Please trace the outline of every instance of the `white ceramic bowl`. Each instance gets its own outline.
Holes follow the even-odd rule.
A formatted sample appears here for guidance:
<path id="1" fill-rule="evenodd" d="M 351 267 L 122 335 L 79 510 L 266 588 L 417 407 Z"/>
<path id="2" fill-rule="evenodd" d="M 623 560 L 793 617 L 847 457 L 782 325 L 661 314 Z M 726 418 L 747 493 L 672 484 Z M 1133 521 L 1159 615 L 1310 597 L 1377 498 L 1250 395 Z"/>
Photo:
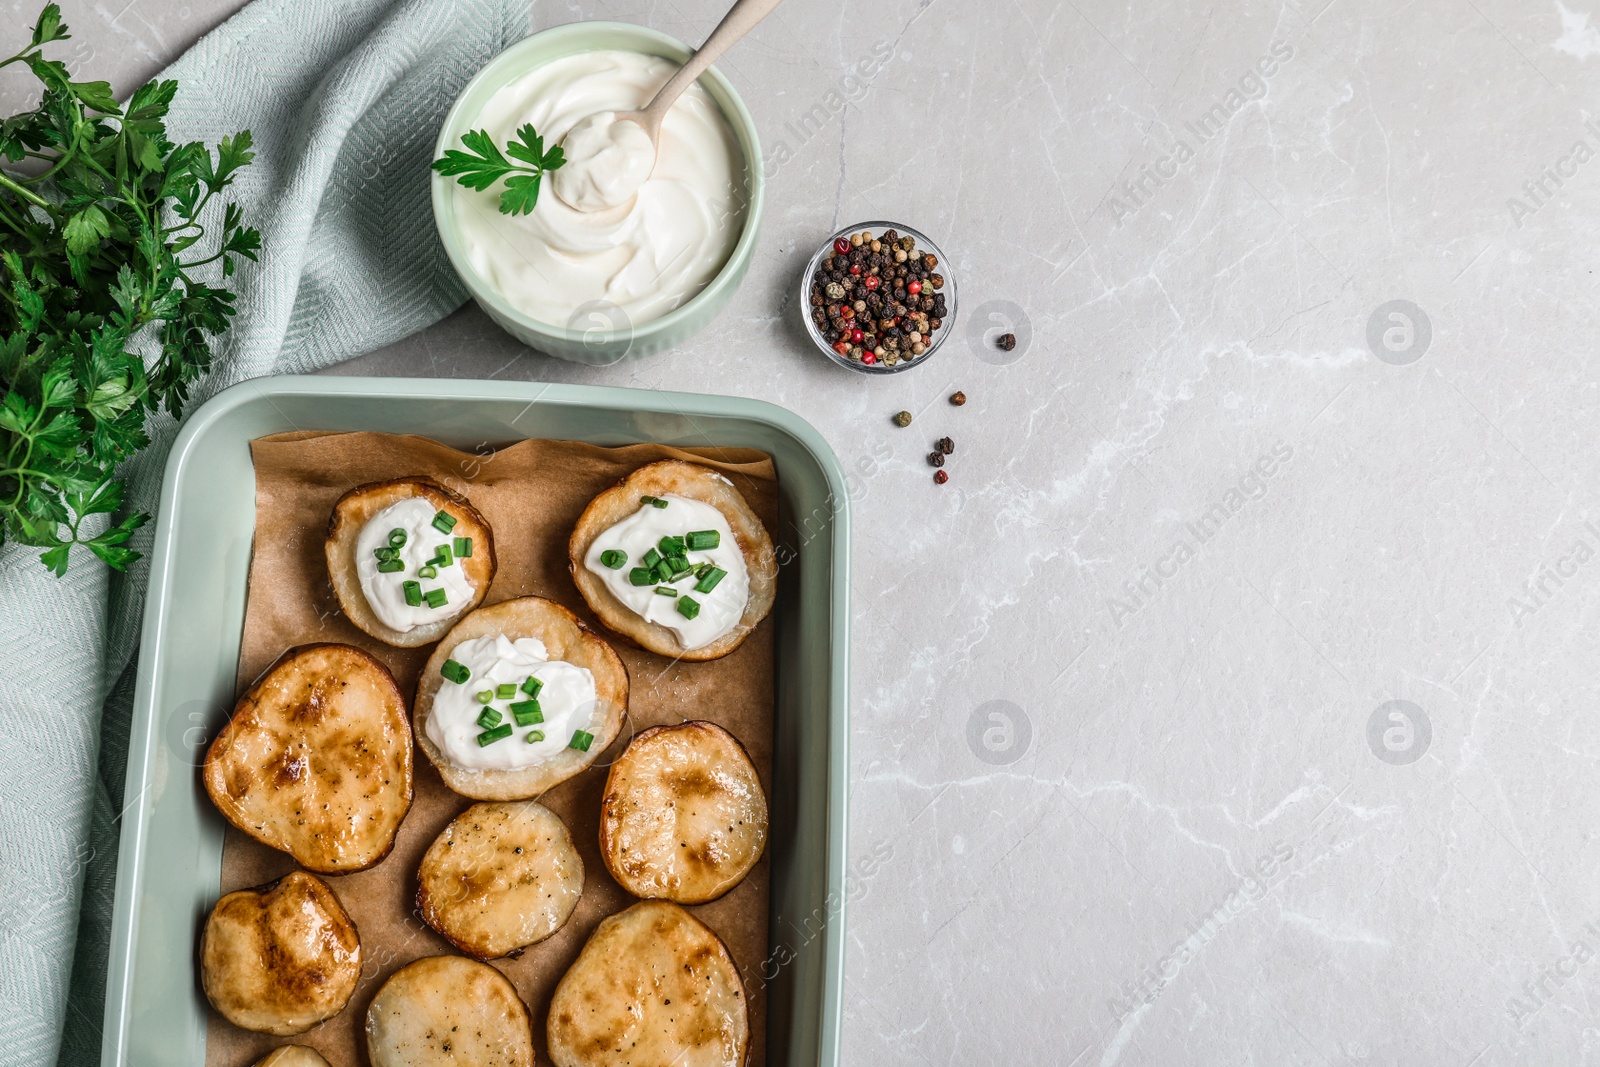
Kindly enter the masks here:
<path id="1" fill-rule="evenodd" d="M 674 311 L 649 322 L 633 325 L 619 309 L 600 300 L 580 307 L 569 322 L 560 325 L 539 321 L 513 307 L 492 283 L 477 273 L 470 264 L 456 215 L 457 179 L 432 172 L 432 207 L 437 228 L 449 258 L 476 302 L 497 324 L 528 346 L 557 357 L 594 366 L 657 353 L 687 340 L 714 319 L 731 298 L 749 269 L 759 231 L 766 189 L 755 122 L 732 85 L 714 66 L 698 79 L 730 123 L 743 159 L 743 174 L 748 195 L 743 228 L 737 244 L 720 271 L 703 290 Z M 682 65 L 692 53 L 686 45 L 665 34 L 640 26 L 610 21 L 566 24 L 534 35 L 504 50 L 469 81 L 443 122 L 433 158 L 440 158 L 447 149 L 460 147 L 461 134 L 473 128 L 488 101 L 505 85 L 552 60 L 593 51 L 622 50 L 657 56 Z"/>

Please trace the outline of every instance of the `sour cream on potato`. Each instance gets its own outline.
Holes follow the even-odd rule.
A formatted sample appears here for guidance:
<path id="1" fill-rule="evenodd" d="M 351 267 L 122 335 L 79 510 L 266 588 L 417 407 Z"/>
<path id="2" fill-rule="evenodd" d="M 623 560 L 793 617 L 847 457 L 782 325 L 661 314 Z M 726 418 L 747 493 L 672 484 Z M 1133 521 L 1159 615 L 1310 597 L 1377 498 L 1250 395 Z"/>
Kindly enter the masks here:
<path id="1" fill-rule="evenodd" d="M 452 764 L 466 770 L 523 770 L 555 757 L 570 745 L 575 731 L 593 732 L 598 717 L 596 680 L 588 669 L 548 657 L 545 645 L 536 638 L 520 638 L 513 642 L 501 634 L 464 641 L 451 651 L 449 659 L 467 668 L 469 675 L 462 683 L 446 679 L 436 695 L 425 727 L 427 736 Z M 482 745 L 479 740 L 487 728 L 478 721 L 486 708 L 493 709 L 511 730 L 509 736 Z M 510 705 L 536 699 L 542 721 L 519 726 Z M 521 687 L 530 676 L 542 683 L 532 699 Z M 509 699 L 497 696 L 501 685 L 518 687 Z M 478 698 L 485 692 L 497 694 L 486 703 Z"/>
<path id="2" fill-rule="evenodd" d="M 373 612 L 387 626 L 402 633 L 458 615 L 476 593 L 458 562 L 436 568 L 435 578 L 421 578 L 418 572 L 434 558 L 440 545 L 454 545 L 454 538 L 432 526 L 438 510 L 428 499 L 412 497 L 392 505 L 371 518 L 360 532 L 356 547 L 356 563 L 363 593 Z M 396 557 L 405 565 L 400 570 L 380 572 L 376 550 L 391 547 L 390 535 L 396 530 L 404 531 L 405 540 Z M 446 600 L 438 607 L 430 607 L 426 601 L 414 607 L 406 602 L 404 582 L 417 581 L 423 593 L 442 588 Z"/>
<path id="3" fill-rule="evenodd" d="M 672 630 L 687 651 L 708 646 L 732 631 L 742 618 L 749 596 L 749 578 L 743 554 L 723 513 L 710 504 L 683 496 L 667 495 L 664 509 L 647 504 L 596 537 L 585 557 L 585 568 L 600 578 L 615 597 L 642 618 Z M 644 585 L 635 585 L 629 577 L 664 537 L 680 537 L 695 531 L 717 531 L 719 546 L 708 550 L 687 549 L 689 564 L 709 563 L 726 573 L 709 593 L 696 590 L 697 580 L 691 577 L 672 584 L 658 579 Z M 679 598 L 688 597 L 698 605 L 698 614 L 689 619 L 679 608 Z M 603 558 L 611 551 L 624 553 L 627 559 L 619 568 L 608 567 Z M 671 588 L 679 595 L 669 596 L 657 591 L 663 585 Z"/>

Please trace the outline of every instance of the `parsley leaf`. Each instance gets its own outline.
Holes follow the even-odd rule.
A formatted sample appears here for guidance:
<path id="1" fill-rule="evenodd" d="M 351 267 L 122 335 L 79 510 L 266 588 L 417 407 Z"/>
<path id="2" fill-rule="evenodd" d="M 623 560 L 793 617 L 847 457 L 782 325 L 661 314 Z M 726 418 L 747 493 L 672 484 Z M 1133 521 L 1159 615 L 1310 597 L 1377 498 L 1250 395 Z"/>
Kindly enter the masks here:
<path id="1" fill-rule="evenodd" d="M 543 175 L 560 168 L 566 161 L 563 149 L 558 145 L 546 151 L 543 139 L 531 124 L 524 124 L 502 153 L 486 130 L 470 130 L 461 137 L 467 151 L 448 149 L 442 158 L 433 162 L 432 168 L 443 175 L 457 177 L 460 184 L 478 191 L 489 190 L 498 180 L 506 180 L 499 207 L 501 213 L 514 215 L 531 213 L 538 199 Z"/>
<path id="2" fill-rule="evenodd" d="M 26 173 L 0 168 L 0 537 L 41 548 L 44 565 L 63 574 L 77 545 L 118 570 L 138 557 L 126 544 L 148 516 L 122 513 L 124 488 L 116 468 L 150 442 L 145 420 L 160 409 L 180 415 L 190 387 L 211 364 L 211 339 L 229 328 L 235 295 L 222 286 L 240 259 L 256 259 L 261 240 L 232 202 L 212 205 L 253 157 L 248 131 L 223 140 L 214 155 L 204 144 L 175 144 L 166 137 L 165 119 L 178 87 L 172 80 L 144 85 L 120 109 L 107 82 L 74 82 L 65 64 L 45 57 L 41 46 L 68 38 L 57 3 L 43 8 L 26 49 L 0 63 L 25 67 L 44 84 L 38 108 L 0 120 L 0 161 L 16 163 L 33 156 L 36 166 Z M 97 534 L 84 525 L 94 515 L 111 516 Z"/>

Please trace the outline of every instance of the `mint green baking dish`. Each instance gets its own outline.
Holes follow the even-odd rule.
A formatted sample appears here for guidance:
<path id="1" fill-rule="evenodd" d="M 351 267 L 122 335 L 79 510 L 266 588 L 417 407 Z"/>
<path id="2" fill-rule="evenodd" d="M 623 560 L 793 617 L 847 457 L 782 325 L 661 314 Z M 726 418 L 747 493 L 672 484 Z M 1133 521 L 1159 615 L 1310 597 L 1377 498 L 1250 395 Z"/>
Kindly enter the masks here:
<path id="1" fill-rule="evenodd" d="M 756 123 L 732 84 L 713 66 L 698 80 L 723 113 L 733 131 L 743 157 L 747 199 L 744 226 L 730 257 L 706 288 L 666 316 L 635 325 L 615 306 L 600 300 L 583 306 L 567 324 L 546 324 L 514 308 L 471 266 L 455 215 L 459 186 L 455 179 L 431 173 L 431 196 L 435 223 L 451 263 L 476 302 L 494 322 L 524 344 L 548 354 L 579 363 L 602 366 L 663 351 L 684 342 L 705 327 L 727 305 L 748 271 L 758 238 L 765 196 L 765 175 Z M 491 97 L 512 80 L 554 59 L 600 50 L 621 50 L 661 57 L 681 65 L 693 54 L 685 44 L 662 32 L 633 24 L 597 21 L 566 24 L 532 35 L 501 52 L 468 82 L 441 127 L 433 158 L 441 158 L 447 149 L 459 148 L 462 134 L 470 130 Z"/>
<path id="2" fill-rule="evenodd" d="M 156 524 L 133 717 L 110 953 L 102 1063 L 119 1067 L 202 1067 L 207 1009 L 195 976 L 198 933 L 219 891 L 223 822 L 206 800 L 195 765 L 232 704 L 254 522 L 254 479 L 248 444 L 252 438 L 289 430 L 412 432 L 475 451 L 531 437 L 579 440 L 609 447 L 648 441 L 688 446 L 750 446 L 772 454 L 779 474 L 781 593 L 775 612 L 778 677 L 769 853 L 772 861 L 769 959 L 758 966 L 768 985 L 768 1062 L 776 1067 L 838 1064 L 844 937 L 848 696 L 849 494 L 838 461 L 816 430 L 788 410 L 741 398 L 518 382 L 288 376 L 247 381 L 214 397 L 191 416 L 170 454 Z"/>

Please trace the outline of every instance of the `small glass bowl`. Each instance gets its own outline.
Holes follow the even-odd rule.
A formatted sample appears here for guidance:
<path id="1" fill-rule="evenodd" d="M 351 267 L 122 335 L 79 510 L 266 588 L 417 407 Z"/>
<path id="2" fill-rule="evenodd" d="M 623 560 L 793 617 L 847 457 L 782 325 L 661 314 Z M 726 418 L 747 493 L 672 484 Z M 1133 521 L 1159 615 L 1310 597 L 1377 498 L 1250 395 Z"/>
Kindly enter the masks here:
<path id="1" fill-rule="evenodd" d="M 903 224 L 883 221 L 865 221 L 848 226 L 829 236 L 809 261 L 801 279 L 799 305 L 805 329 L 820 351 L 834 363 L 860 373 L 875 375 L 895 374 L 925 364 L 937 353 L 953 332 L 958 308 L 956 279 L 950 263 L 940 248 L 922 232 Z M 823 332 L 812 319 L 811 291 L 814 277 L 824 259 L 833 253 L 834 241 L 865 231 L 879 238 L 889 228 L 915 239 L 917 253 L 937 256 L 939 265 L 936 271 L 945 277 L 944 287 L 937 291 L 945 297 L 947 311 L 940 328 L 932 336 L 932 342 L 923 354 L 891 366 L 881 361 L 868 365 L 840 354 L 825 340 Z"/>

